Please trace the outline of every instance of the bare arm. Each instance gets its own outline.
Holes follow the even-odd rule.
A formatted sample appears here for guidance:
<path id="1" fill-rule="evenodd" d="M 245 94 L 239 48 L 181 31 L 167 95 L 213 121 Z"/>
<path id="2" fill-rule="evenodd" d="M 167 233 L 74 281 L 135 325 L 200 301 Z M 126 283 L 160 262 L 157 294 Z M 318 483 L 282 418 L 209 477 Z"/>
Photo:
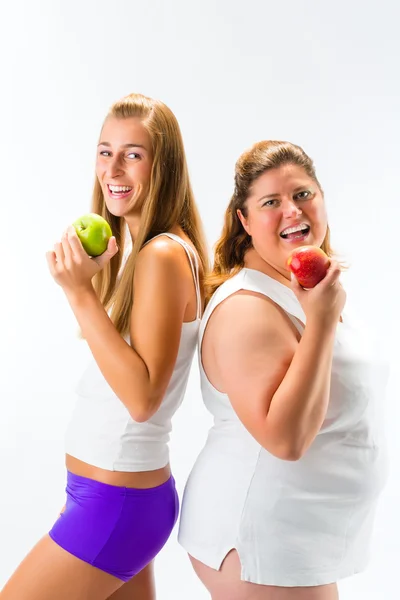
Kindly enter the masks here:
<path id="1" fill-rule="evenodd" d="M 301 457 L 313 441 L 321 426 L 328 408 L 332 357 L 336 325 L 333 319 L 311 318 L 308 321 L 300 343 L 282 310 L 264 296 L 248 292 L 242 292 L 229 298 L 218 309 L 218 317 L 212 337 L 216 363 L 223 389 L 228 395 L 234 409 L 246 428 L 260 444 L 277 457 L 288 460 L 295 460 Z"/>
<path id="2" fill-rule="evenodd" d="M 284 378 L 272 399 L 269 412 L 265 423 L 266 427 L 266 435 L 272 439 L 274 433 L 277 444 L 280 436 L 291 441 L 288 448 L 288 458 L 294 460 L 301 457 L 314 440 L 322 425 L 327 411 L 329 400 L 332 361 L 335 332 L 335 327 L 326 328 L 318 323 L 308 323 Z"/>
<path id="3" fill-rule="evenodd" d="M 93 355 L 103 375 L 115 393 L 128 409 L 133 419 L 137 421 L 146 421 L 156 412 L 164 395 L 172 374 L 178 352 L 184 313 L 193 288 L 192 276 L 183 250 L 170 240 L 156 239 L 142 250 L 138 257 L 134 280 L 134 303 L 131 316 L 131 345 L 128 344 L 118 332 L 95 294 L 92 290 L 77 293 L 67 293 L 67 297 Z"/>

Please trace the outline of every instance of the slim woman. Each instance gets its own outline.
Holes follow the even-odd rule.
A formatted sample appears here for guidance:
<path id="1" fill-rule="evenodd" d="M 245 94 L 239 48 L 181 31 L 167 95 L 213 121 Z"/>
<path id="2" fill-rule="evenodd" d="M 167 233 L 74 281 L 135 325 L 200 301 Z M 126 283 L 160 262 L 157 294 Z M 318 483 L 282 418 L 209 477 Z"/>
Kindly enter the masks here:
<path id="1" fill-rule="evenodd" d="M 67 497 L 65 508 L 49 533 L 42 538 L 18 568 L 1 593 L 2 600 L 122 600 L 136 598 L 151 600 L 155 598 L 152 562 L 168 539 L 178 515 L 178 499 L 169 462 L 168 444 L 172 417 L 182 401 L 196 344 L 202 308 L 201 283 L 206 266 L 206 247 L 190 184 L 181 133 L 175 117 L 164 103 L 133 93 L 113 105 L 103 124 L 97 150 L 96 173 L 92 210 L 109 220 L 113 233 L 106 251 L 99 258 L 88 258 L 73 228 L 69 228 L 47 257 L 50 273 L 62 288 L 93 356 L 77 387 L 77 403 L 66 437 Z"/>

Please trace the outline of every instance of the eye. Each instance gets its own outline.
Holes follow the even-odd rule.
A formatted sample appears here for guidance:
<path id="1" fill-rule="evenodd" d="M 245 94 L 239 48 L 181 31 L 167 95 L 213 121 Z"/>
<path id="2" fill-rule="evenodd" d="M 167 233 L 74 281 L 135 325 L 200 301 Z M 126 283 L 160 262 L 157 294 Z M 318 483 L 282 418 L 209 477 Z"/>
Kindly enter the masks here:
<path id="1" fill-rule="evenodd" d="M 131 159 L 140 158 L 140 155 L 136 153 L 130 152 L 132 153 L 130 153 L 126 156 Z"/>
<path id="2" fill-rule="evenodd" d="M 272 206 L 278 202 L 279 201 L 275 199 L 271 199 L 269 200 L 268 200 L 262 204 L 263 208 L 265 206 L 270 206 L 268 207 Z"/>
<path id="3" fill-rule="evenodd" d="M 100 151 L 100 155 L 103 156 L 108 157 L 112 154 L 108 151 Z"/>
<path id="4" fill-rule="evenodd" d="M 300 192 L 295 195 L 295 199 L 304 200 L 309 198 L 310 195 L 311 197 L 311 192 L 307 190 L 305 190 Z"/>

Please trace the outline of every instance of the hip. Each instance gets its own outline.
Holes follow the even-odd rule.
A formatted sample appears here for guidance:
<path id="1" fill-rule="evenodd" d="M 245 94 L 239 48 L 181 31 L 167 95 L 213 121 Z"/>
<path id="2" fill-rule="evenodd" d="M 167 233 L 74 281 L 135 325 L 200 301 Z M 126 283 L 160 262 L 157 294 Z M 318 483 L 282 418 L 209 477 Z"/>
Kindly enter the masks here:
<path id="1" fill-rule="evenodd" d="M 174 480 L 171 475 L 162 485 L 144 489 L 115 486 L 84 477 L 68 472 L 66 490 L 67 498 L 65 508 L 49 532 L 50 537 L 60 546 L 73 555 L 126 582 L 142 569 L 157 555 L 168 539 L 177 520 L 179 509 L 179 502 Z"/>
<path id="2" fill-rule="evenodd" d="M 299 461 L 285 461 L 274 456 L 259 445 L 248 447 L 246 451 L 239 454 L 231 448 L 230 440 L 226 445 L 223 439 L 218 440 L 214 437 L 212 444 L 206 444 L 195 462 L 186 485 L 186 492 L 191 496 L 201 494 L 200 490 L 213 490 L 213 495 L 217 494 L 227 498 L 246 495 L 250 488 L 257 491 L 257 496 L 265 502 L 267 498 L 278 497 L 291 497 L 299 499 L 314 499 L 320 501 L 363 501 L 377 496 L 385 485 L 388 477 L 388 460 L 385 446 L 375 446 L 370 448 L 342 446 L 333 443 L 325 446 L 318 441 Z"/>

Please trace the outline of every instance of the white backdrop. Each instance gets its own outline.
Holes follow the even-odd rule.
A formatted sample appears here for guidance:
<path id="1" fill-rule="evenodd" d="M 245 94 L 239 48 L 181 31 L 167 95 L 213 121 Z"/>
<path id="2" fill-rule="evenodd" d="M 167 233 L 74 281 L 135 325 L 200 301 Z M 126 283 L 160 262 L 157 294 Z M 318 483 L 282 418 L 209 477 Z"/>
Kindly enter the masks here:
<path id="1" fill-rule="evenodd" d="M 64 501 L 63 433 L 74 402 L 72 390 L 87 357 L 85 344 L 76 340 L 76 324 L 61 291 L 48 275 L 45 254 L 72 220 L 88 210 L 93 179 L 95 148 L 101 122 L 111 102 L 134 90 L 162 99 L 172 108 L 181 124 L 194 188 L 211 246 L 216 241 L 232 188 L 234 161 L 245 148 L 259 139 L 286 139 L 299 144 L 315 159 L 318 174 L 326 193 L 334 246 L 353 265 L 344 278 L 349 300 L 380 334 L 392 357 L 392 374 L 385 404 L 392 467 L 390 479 L 381 501 L 373 541 L 373 558 L 368 572 L 340 583 L 342 600 L 396 600 L 400 559 L 399 528 L 399 379 L 394 370 L 399 363 L 400 320 L 398 316 L 399 148 L 399 10 L 396 0 L 276 1 L 233 0 L 171 1 L 36 0 L 12 1 L 0 7 L 0 55 L 3 90 L 0 96 L 1 236 L 0 453 L 1 484 L 0 527 L 0 588 L 27 551 L 51 525 Z M 184 403 L 175 419 L 171 451 L 172 465 L 180 493 L 211 422 L 201 402 L 195 362 Z M 159 600 L 203 600 L 208 597 L 193 573 L 174 533 L 156 563 Z"/>

